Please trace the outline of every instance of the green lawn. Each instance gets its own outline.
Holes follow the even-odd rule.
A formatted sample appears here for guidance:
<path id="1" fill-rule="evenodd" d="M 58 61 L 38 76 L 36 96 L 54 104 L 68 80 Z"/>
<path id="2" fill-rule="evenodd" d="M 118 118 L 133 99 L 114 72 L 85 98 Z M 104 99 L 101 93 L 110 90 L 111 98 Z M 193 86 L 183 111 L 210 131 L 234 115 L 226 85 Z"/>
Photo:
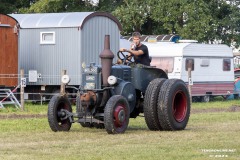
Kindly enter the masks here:
<path id="1" fill-rule="evenodd" d="M 47 117 L 39 118 L 22 118 L 18 119 L 10 118 L 4 118 L 0 119 L 0 159 L 45 159 L 84 159 L 102 160 L 106 159 L 115 160 L 131 159 L 146 160 L 150 159 L 163 160 L 188 160 L 186 159 L 205 160 L 220 159 L 233 160 L 240 159 L 240 112 L 229 112 L 229 107 L 234 106 L 240 106 L 240 100 L 218 102 L 220 101 L 206 103 L 192 103 L 192 113 L 187 127 L 184 131 L 170 132 L 149 131 L 142 116 L 135 119 L 130 119 L 130 123 L 128 129 L 124 134 L 114 135 L 108 135 L 104 129 L 81 128 L 79 124 L 73 124 L 70 132 L 52 132 L 48 126 Z M 47 109 L 47 105 L 35 105 L 27 104 L 25 107 L 26 111 L 23 112 L 10 107 L 0 110 L 0 116 L 12 115 L 35 114 L 46 115 Z M 209 111 L 199 112 L 194 113 L 194 110 L 210 109 L 214 109 Z"/>

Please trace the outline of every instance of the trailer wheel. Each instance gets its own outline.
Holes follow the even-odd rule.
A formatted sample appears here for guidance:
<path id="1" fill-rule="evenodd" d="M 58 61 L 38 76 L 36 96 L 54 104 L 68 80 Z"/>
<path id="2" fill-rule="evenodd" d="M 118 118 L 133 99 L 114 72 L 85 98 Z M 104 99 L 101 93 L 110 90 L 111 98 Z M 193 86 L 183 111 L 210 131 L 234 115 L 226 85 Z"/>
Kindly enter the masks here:
<path id="1" fill-rule="evenodd" d="M 158 99 L 158 116 L 161 127 L 162 126 L 163 130 L 184 130 L 188 122 L 190 115 L 190 98 L 188 90 L 185 84 L 182 80 L 178 79 L 167 79 L 163 84 L 160 90 L 159 96 Z"/>
<path id="2" fill-rule="evenodd" d="M 201 102 L 210 102 L 211 97 L 209 96 L 211 95 L 206 95 L 201 97 Z"/>
<path id="3" fill-rule="evenodd" d="M 153 80 L 149 83 L 149 84 L 146 90 L 144 100 L 144 111 L 145 121 L 147 125 L 150 130 L 162 130 L 162 128 L 159 122 L 157 111 L 157 104 L 159 92 L 162 85 L 166 79 L 162 78 L 157 78 Z"/>
<path id="4" fill-rule="evenodd" d="M 104 123 L 106 131 L 110 134 L 113 134 L 124 133 L 128 126 L 130 113 L 129 105 L 127 101 L 123 96 L 119 95 L 113 95 L 108 101 L 105 107 L 104 114 Z"/>
<path id="5" fill-rule="evenodd" d="M 61 112 L 61 109 L 64 109 L 70 112 L 72 112 L 72 108 L 70 103 L 67 97 L 63 96 L 62 96 L 56 95 L 58 96 L 53 96 L 50 101 L 48 107 L 48 120 L 50 128 L 55 132 L 60 131 L 69 131 L 71 127 L 72 123 L 70 122 L 69 118 L 63 119 L 64 120 L 60 119 L 65 116 L 63 112 Z"/>
<path id="6" fill-rule="evenodd" d="M 192 102 L 200 102 L 201 101 L 201 97 L 197 96 L 192 96 Z"/>

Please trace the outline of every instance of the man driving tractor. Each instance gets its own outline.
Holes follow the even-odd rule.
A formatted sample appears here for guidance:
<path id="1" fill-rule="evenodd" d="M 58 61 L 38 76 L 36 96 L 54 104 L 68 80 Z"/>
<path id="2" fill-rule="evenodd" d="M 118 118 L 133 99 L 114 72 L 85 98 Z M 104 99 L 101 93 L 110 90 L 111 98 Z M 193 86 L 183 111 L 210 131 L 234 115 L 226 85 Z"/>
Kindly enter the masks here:
<path id="1" fill-rule="evenodd" d="M 131 45 L 130 49 L 129 50 L 125 48 L 121 48 L 120 51 L 123 52 L 128 52 L 130 57 L 133 56 L 134 58 L 135 63 L 138 64 L 140 63 L 141 64 L 148 66 L 150 66 L 150 62 L 151 62 L 149 55 L 147 46 L 141 43 L 140 39 L 141 35 L 139 32 L 134 32 L 132 36 L 133 42 Z"/>

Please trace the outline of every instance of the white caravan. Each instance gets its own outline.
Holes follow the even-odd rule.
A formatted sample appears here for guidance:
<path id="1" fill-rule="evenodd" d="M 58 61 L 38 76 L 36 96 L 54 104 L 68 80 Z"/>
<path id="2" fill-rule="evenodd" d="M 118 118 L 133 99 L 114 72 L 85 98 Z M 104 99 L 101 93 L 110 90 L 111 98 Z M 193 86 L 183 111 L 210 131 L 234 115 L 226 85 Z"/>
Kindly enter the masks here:
<path id="1" fill-rule="evenodd" d="M 187 85 L 192 84 L 191 93 L 193 97 L 193 100 L 202 101 L 209 101 L 210 97 L 215 96 L 221 95 L 226 97 L 229 95 L 234 93 L 234 75 L 233 54 L 232 49 L 226 45 L 203 44 L 195 43 L 176 43 L 166 42 L 147 43 L 143 43 L 148 46 L 150 56 L 152 57 L 151 66 L 155 66 L 164 70 L 168 73 L 168 78 L 179 78 L 183 80 Z M 190 65 L 192 70 L 191 75 L 191 80 L 189 83 L 188 72 L 188 66 Z"/>

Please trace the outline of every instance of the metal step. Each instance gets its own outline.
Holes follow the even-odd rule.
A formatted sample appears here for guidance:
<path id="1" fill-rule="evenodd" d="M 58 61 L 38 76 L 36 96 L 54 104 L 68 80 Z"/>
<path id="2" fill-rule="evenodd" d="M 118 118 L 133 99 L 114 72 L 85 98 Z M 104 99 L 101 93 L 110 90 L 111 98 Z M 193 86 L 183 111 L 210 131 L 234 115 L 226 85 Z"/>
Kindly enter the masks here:
<path id="1" fill-rule="evenodd" d="M 13 105 L 11 104 L 15 105 L 16 108 L 21 108 L 21 106 L 19 102 L 13 93 L 10 89 L 0 89 L 0 96 L 2 99 L 0 100 L 0 104 L 1 108 L 4 108 L 4 105 Z"/>
<path id="2" fill-rule="evenodd" d="M 5 104 L 15 104 L 15 102 L 7 101 L 2 102 L 0 103 L 4 105 Z"/>

